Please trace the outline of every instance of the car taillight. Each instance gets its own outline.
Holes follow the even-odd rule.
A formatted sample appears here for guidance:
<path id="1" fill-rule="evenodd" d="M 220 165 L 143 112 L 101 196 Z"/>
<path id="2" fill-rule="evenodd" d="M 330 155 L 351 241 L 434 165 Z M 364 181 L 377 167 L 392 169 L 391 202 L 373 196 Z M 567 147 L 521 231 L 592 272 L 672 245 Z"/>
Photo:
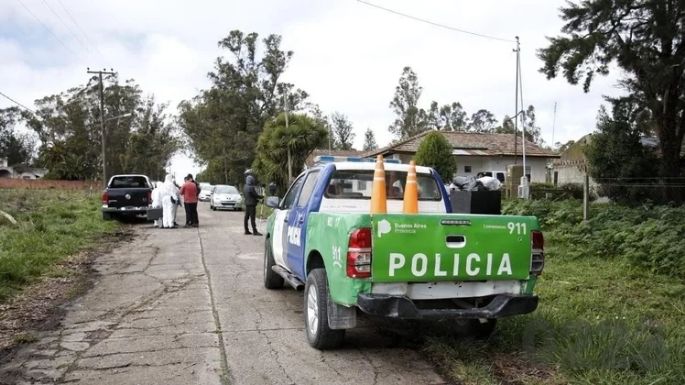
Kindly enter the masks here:
<path id="1" fill-rule="evenodd" d="M 353 230 L 349 237 L 347 257 L 347 269 L 346 267 L 347 276 L 353 278 L 367 278 L 371 276 L 371 259 L 372 255 L 371 250 L 371 228 L 360 228 Z"/>
<path id="2" fill-rule="evenodd" d="M 543 232 L 536 230 L 531 232 L 532 239 L 531 262 L 531 268 L 530 273 L 537 276 L 541 274 L 544 268 L 544 241 Z"/>
<path id="3" fill-rule="evenodd" d="M 147 203 L 151 204 L 152 202 L 152 196 L 150 191 L 148 191 L 147 194 Z"/>
<path id="4" fill-rule="evenodd" d="M 109 199 L 108 192 L 104 191 L 106 192 L 103 192 L 101 200 L 103 205 L 108 205 Z"/>

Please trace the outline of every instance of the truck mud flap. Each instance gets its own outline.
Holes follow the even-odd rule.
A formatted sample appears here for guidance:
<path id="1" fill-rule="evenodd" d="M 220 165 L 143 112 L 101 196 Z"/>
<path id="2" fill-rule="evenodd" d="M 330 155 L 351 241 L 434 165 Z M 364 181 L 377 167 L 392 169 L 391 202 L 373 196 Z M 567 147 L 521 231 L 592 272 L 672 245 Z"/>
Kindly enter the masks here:
<path id="1" fill-rule="evenodd" d="M 412 300 L 405 296 L 397 296 L 363 293 L 358 295 L 357 305 L 364 312 L 372 315 L 391 318 L 412 319 L 447 319 L 451 318 L 474 319 L 479 318 L 490 319 L 530 313 L 536 309 L 538 304 L 538 296 L 507 295 L 496 295 L 490 303 L 483 307 L 475 308 L 447 308 L 431 309 L 419 308 Z"/>

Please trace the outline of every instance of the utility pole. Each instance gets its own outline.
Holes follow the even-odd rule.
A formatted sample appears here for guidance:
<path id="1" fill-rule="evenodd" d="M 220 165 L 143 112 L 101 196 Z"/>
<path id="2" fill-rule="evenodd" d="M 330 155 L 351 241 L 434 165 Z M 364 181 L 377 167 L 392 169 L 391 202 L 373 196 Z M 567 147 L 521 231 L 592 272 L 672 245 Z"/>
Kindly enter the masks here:
<path id="1" fill-rule="evenodd" d="M 515 37 L 516 43 L 516 48 L 512 51 L 516 53 L 516 58 L 515 91 L 515 100 L 514 123 L 515 132 L 514 133 L 514 160 L 516 164 L 518 160 L 517 157 L 517 136 L 518 118 L 517 118 L 519 111 L 518 103 L 519 91 L 519 62 L 520 48 L 519 37 L 517 36 Z M 524 172 L 525 175 L 525 169 Z"/>
<path id="2" fill-rule="evenodd" d="M 286 143 L 287 150 L 288 182 L 288 183 L 292 183 L 293 179 L 292 172 L 292 165 L 290 145 L 289 143 Z M 283 95 L 284 109 L 285 117 L 286 131 L 289 127 L 288 114 L 287 93 L 284 93 Z"/>
<path id="3" fill-rule="evenodd" d="M 95 74 L 99 75 L 99 87 L 100 109 L 101 142 L 102 167 L 102 171 L 103 183 L 106 188 L 108 182 L 107 177 L 106 152 L 106 132 L 104 122 L 104 97 L 103 78 L 103 74 L 108 75 L 114 75 L 117 73 L 112 69 L 110 67 L 110 71 L 106 71 L 106 68 L 101 71 L 91 71 L 87 66 L 87 74 Z"/>
<path id="4" fill-rule="evenodd" d="M 551 145 L 553 149 L 555 144 L 554 139 L 555 129 L 557 110 L 557 102 L 555 102 L 554 105 L 553 121 L 552 130 L 552 141 Z"/>

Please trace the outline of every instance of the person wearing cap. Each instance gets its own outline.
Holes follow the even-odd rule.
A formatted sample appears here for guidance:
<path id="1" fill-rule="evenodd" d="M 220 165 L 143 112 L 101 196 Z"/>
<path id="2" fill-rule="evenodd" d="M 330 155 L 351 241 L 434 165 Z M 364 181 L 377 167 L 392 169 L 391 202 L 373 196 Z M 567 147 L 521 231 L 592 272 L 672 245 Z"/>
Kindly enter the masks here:
<path id="1" fill-rule="evenodd" d="M 256 181 L 252 173 L 252 169 L 245 170 L 246 179 L 244 189 L 244 200 L 245 208 L 244 225 L 245 235 L 253 234 L 251 235 L 261 236 L 262 234 L 258 232 L 256 225 L 256 207 L 258 200 L 264 198 L 256 190 Z M 250 221 L 253 231 L 250 233 L 248 226 L 248 221 Z"/>
<path id="2" fill-rule="evenodd" d="M 186 214 L 186 227 L 196 227 L 199 225 L 199 221 L 197 211 L 197 207 L 199 192 L 198 184 L 193 179 L 192 174 L 189 174 L 184 178 L 185 182 L 181 187 L 180 194 L 183 198 L 183 202 Z"/>

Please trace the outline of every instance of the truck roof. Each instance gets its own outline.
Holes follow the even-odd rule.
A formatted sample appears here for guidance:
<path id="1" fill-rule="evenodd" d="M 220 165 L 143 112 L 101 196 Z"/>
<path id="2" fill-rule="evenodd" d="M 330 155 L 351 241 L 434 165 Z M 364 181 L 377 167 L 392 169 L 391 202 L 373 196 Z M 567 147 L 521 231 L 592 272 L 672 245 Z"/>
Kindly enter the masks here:
<path id="1" fill-rule="evenodd" d="M 334 164 L 337 170 L 375 170 L 375 162 L 335 162 Z M 409 168 L 409 164 L 401 164 L 384 162 L 384 169 L 387 171 L 402 171 L 406 172 Z M 432 173 L 430 167 L 421 166 L 416 166 L 417 173 L 428 174 Z"/>

